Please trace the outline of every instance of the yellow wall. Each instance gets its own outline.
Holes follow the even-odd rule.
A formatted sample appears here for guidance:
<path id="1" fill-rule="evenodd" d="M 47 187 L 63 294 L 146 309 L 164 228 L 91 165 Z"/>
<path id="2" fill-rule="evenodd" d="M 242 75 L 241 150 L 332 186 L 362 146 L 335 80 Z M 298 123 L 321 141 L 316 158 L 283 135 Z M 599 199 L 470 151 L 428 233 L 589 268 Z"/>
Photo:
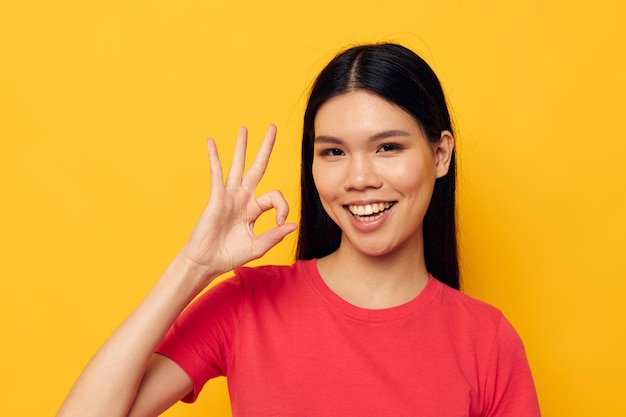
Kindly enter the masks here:
<path id="1" fill-rule="evenodd" d="M 86 361 L 153 284 L 189 233 L 208 195 L 208 168 L 204 138 L 215 135 L 225 160 L 229 158 L 238 125 L 247 124 L 257 145 L 269 121 L 279 125 L 279 142 L 262 189 L 279 187 L 293 205 L 297 200 L 298 141 L 305 89 L 319 69 L 337 49 L 357 41 L 398 40 L 422 53 L 439 74 L 451 100 L 459 131 L 461 240 L 466 291 L 503 309 L 525 340 L 545 416 L 626 416 L 626 345 L 625 188 L 626 142 L 624 135 L 626 9 L 621 0 L 584 2 L 534 0 L 504 1 L 405 0 L 396 2 L 319 0 L 315 2 L 203 1 L 19 1 L 0 1 L 0 330 L 1 415 L 52 415 Z M 224 381 L 210 382 L 198 406 L 177 405 L 167 416 L 229 415 Z M 262 262 L 289 262 L 293 239 L 270 253 Z"/>

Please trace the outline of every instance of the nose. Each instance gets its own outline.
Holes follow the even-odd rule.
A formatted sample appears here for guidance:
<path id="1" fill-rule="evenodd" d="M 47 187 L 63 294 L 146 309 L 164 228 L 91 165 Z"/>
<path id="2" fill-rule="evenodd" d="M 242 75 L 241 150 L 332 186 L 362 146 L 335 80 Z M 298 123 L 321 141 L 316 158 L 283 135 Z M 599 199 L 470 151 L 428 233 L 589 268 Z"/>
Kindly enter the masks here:
<path id="1" fill-rule="evenodd" d="M 379 188 L 382 186 L 382 182 L 375 164 L 368 156 L 358 156 L 352 155 L 347 165 L 347 170 L 344 183 L 347 190 L 363 190 L 369 188 Z"/>

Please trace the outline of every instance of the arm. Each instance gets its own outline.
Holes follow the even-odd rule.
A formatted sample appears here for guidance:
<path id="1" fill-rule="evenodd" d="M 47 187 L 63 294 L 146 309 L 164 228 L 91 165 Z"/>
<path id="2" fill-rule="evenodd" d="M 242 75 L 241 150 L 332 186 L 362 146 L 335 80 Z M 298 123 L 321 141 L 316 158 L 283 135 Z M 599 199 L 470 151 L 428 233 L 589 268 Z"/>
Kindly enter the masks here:
<path id="1" fill-rule="evenodd" d="M 244 127 L 240 129 L 232 164 L 225 181 L 214 140 L 209 139 L 208 150 L 211 167 L 211 192 L 209 201 L 188 242 L 172 262 L 147 296 L 98 351 L 81 374 L 62 405 L 57 416 L 127 416 L 156 415 L 169 407 L 193 388 L 189 377 L 173 362 L 153 352 L 175 319 L 193 298 L 197 295 L 216 277 L 261 256 L 297 227 L 293 224 L 284 224 L 289 210 L 287 203 L 277 190 L 255 198 L 254 192 L 265 171 L 275 139 L 276 129 L 270 126 L 258 154 L 247 173 L 243 175 L 247 142 L 247 133 Z M 257 236 L 253 232 L 254 223 L 262 213 L 272 209 L 276 210 L 277 226 Z"/>
<path id="2" fill-rule="evenodd" d="M 498 332 L 494 344 L 486 384 L 486 405 L 484 413 L 484 417 L 540 417 L 540 411 L 536 391 L 522 341 L 512 325 L 502 315 L 498 328 Z"/>

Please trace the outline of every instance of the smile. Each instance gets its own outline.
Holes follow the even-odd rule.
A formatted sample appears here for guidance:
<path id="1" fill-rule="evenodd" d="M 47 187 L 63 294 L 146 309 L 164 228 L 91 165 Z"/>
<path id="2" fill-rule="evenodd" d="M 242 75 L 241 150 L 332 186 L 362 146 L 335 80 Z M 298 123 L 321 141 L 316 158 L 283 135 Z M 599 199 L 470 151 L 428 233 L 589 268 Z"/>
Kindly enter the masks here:
<path id="1" fill-rule="evenodd" d="M 348 210 L 357 220 L 362 221 L 371 221 L 381 217 L 384 213 L 386 211 L 396 203 L 393 202 L 381 202 L 377 203 L 362 205 L 347 205 Z"/>

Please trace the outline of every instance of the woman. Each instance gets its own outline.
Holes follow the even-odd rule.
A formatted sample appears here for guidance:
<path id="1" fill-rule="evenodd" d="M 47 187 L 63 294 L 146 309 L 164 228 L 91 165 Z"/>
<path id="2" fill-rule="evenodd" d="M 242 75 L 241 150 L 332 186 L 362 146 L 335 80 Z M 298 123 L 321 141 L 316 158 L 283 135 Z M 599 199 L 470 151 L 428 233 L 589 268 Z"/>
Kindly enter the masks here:
<path id="1" fill-rule="evenodd" d="M 240 267 L 261 256 L 297 227 L 285 222 L 289 207 L 278 190 L 255 198 L 254 193 L 268 162 L 277 129 L 271 125 L 251 168 L 243 175 L 247 133 L 240 129 L 233 162 L 224 181 L 215 143 L 210 139 L 211 191 L 209 202 L 190 238 L 148 296 L 96 354 L 70 392 L 58 415 L 155 416 L 180 399 L 192 402 L 208 378 L 227 375 L 234 416 L 539 416 L 537 398 L 521 341 L 499 310 L 460 294 L 454 211 L 455 173 L 453 129 L 439 81 L 427 64 L 410 50 L 394 44 L 356 46 L 336 56 L 320 74 L 313 87 L 305 115 L 302 149 L 302 211 L 296 264 L 290 266 Z M 256 237 L 252 225 L 262 213 L 275 208 L 277 226 Z M 216 276 L 235 269 L 235 276 L 215 286 L 180 313 Z"/>

